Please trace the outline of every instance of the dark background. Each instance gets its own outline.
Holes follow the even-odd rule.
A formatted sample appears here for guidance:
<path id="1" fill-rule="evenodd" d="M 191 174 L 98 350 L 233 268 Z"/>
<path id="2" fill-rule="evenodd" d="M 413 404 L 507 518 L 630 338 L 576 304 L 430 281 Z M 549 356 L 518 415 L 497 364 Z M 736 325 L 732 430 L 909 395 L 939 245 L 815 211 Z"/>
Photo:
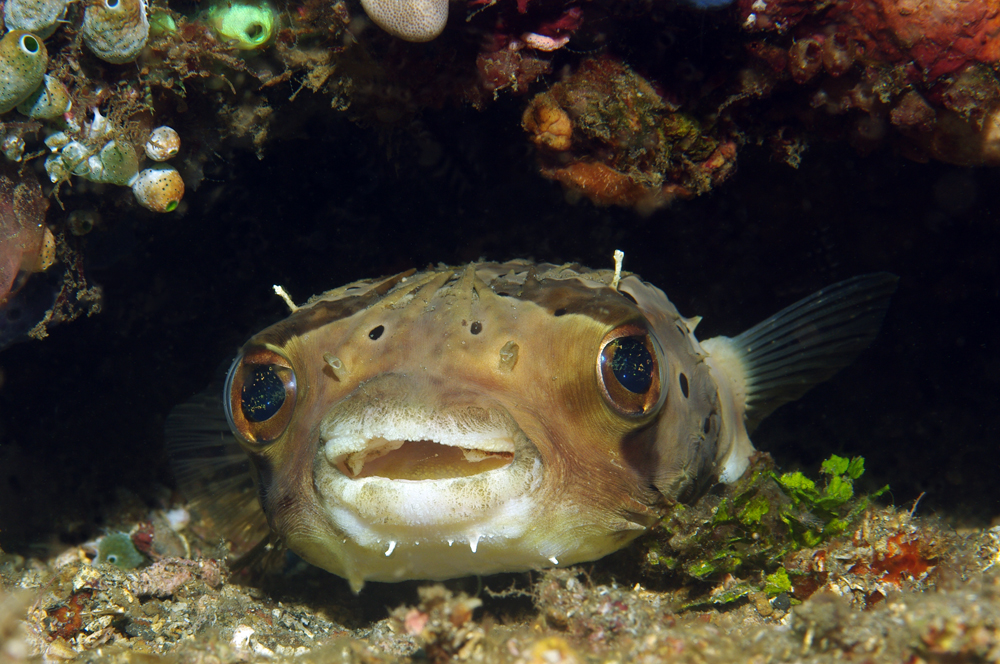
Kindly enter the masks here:
<path id="1" fill-rule="evenodd" d="M 531 149 L 519 126 L 523 99 L 506 99 L 484 111 L 438 111 L 392 133 L 360 128 L 328 109 L 270 142 L 262 161 L 238 145 L 209 159 L 203 184 L 187 194 L 185 214 L 160 216 L 92 201 L 105 217 L 103 226 L 79 240 L 90 279 L 104 289 L 103 313 L 52 329 L 49 339 L 19 343 L 0 352 L 0 549 L 27 553 L 99 536 L 122 500 L 155 506 L 168 498 L 173 481 L 164 451 L 163 422 L 170 410 L 217 379 L 246 337 L 286 314 L 270 286 L 281 283 L 297 301 L 346 282 L 435 263 L 523 257 L 611 268 L 613 249 L 625 250 L 625 266 L 663 289 L 684 315 L 703 315 L 697 336 L 733 335 L 814 290 L 855 274 L 888 269 L 902 278 L 879 339 L 851 368 L 769 417 L 753 436 L 756 446 L 773 454 L 781 467 L 814 469 L 830 452 L 866 456 L 868 487 L 890 483 L 892 500 L 907 506 L 923 491 L 920 513 L 941 513 L 963 523 L 987 523 L 1000 512 L 997 445 L 999 356 L 996 342 L 1000 171 L 911 162 L 886 149 L 863 158 L 841 144 L 813 144 L 798 171 L 774 161 L 760 148 L 743 147 L 736 176 L 712 193 L 642 218 L 631 211 L 569 202 L 561 187 L 538 176 Z M 49 222 L 58 223 L 69 211 L 52 207 Z"/>

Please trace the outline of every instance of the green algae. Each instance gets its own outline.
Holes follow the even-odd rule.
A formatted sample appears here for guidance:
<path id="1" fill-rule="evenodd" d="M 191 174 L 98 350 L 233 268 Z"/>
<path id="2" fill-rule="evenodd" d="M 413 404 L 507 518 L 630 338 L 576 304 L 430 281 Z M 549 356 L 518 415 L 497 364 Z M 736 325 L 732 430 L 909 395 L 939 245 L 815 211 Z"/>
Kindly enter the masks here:
<path id="1" fill-rule="evenodd" d="M 811 479 L 801 472 L 777 473 L 768 455 L 760 455 L 742 479 L 720 496 L 708 495 L 693 505 L 675 505 L 668 509 L 652 538 L 646 540 L 645 560 L 647 572 L 652 576 L 675 573 L 693 581 L 715 584 L 728 574 L 739 582 L 726 584 L 725 590 L 699 597 L 684 607 L 733 602 L 759 590 L 772 597 L 791 591 L 793 582 L 783 564 L 785 557 L 800 549 L 818 546 L 845 532 L 869 506 L 870 500 L 888 490 L 887 486 L 870 495 L 855 496 L 854 484 L 864 473 L 863 457 L 845 458 L 834 455 L 822 463 L 819 479 Z"/>

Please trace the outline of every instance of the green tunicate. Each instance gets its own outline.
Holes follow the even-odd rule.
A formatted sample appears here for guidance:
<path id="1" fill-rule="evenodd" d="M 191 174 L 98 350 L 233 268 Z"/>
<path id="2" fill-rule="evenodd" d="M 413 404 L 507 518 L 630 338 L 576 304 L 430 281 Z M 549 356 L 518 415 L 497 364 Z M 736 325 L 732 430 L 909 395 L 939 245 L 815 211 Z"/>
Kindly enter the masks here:
<path id="1" fill-rule="evenodd" d="M 69 0 L 8 0 L 4 3 L 3 12 L 4 25 L 9 30 L 22 30 L 30 32 L 43 39 L 48 37 L 54 32 L 60 18 L 65 12 Z"/>
<path id="2" fill-rule="evenodd" d="M 149 37 L 157 37 L 176 32 L 177 26 L 175 21 L 170 14 L 163 12 L 154 12 L 149 18 Z"/>
<path id="3" fill-rule="evenodd" d="M 99 159 L 101 167 L 100 181 L 121 186 L 127 186 L 139 172 L 139 162 L 136 152 L 132 146 L 126 143 L 119 143 L 115 141 L 111 141 L 102 148 L 99 154 Z"/>
<path id="4" fill-rule="evenodd" d="M 149 32 L 149 24 L 147 18 L 147 2 L 143 0 L 97 0 L 87 4 L 80 29 L 85 45 L 98 57 L 107 62 L 114 64 L 122 64 L 134 61 L 145 46 Z"/>
<path id="5" fill-rule="evenodd" d="M 40 38 L 30 33 L 18 30 L 13 30 L 0 39 L 0 114 L 11 110 L 29 96 L 42 84 L 47 65 L 47 51 Z"/>
<path id="6" fill-rule="evenodd" d="M 98 547 L 97 563 L 111 564 L 122 569 L 133 569 L 139 566 L 144 560 L 142 554 L 135 548 L 129 535 L 125 533 L 119 532 L 107 535 L 100 540 Z"/>
<path id="7" fill-rule="evenodd" d="M 45 74 L 43 83 L 22 102 L 17 107 L 18 111 L 31 118 L 43 120 L 52 120 L 60 118 L 68 109 L 70 105 L 70 95 L 64 84 L 54 77 Z"/>
<path id="8" fill-rule="evenodd" d="M 264 48 L 273 37 L 276 17 L 274 10 L 267 4 L 263 3 L 227 3 L 216 6 L 209 10 L 207 20 L 220 40 L 231 42 L 240 50 L 252 50 Z"/>

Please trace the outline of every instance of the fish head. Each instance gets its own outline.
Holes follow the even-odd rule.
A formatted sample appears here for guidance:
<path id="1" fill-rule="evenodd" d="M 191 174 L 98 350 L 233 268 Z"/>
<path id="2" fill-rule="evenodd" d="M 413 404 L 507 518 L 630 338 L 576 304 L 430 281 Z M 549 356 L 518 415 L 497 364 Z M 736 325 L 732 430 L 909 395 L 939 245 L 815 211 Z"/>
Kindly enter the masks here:
<path id="1" fill-rule="evenodd" d="M 260 501 L 272 530 L 303 559 L 348 579 L 356 590 L 367 580 L 439 579 L 569 564 L 599 558 L 623 546 L 655 522 L 664 487 L 675 496 L 696 485 L 715 462 L 715 389 L 689 321 L 680 316 L 661 291 L 628 274 L 619 281 L 611 272 L 517 262 L 437 269 L 348 285 L 315 298 L 281 322 L 257 334 L 244 347 L 228 375 L 225 400 L 230 425 L 252 462 Z"/>

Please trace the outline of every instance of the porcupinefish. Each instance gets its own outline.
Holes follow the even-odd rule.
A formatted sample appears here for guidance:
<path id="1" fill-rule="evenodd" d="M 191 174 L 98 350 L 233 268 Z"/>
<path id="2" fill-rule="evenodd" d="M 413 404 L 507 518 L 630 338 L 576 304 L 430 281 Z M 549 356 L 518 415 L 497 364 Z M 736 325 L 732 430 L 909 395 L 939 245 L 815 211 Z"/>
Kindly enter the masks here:
<path id="1" fill-rule="evenodd" d="M 212 498 L 201 503 L 239 513 L 245 536 L 266 531 L 308 562 L 346 578 L 357 592 L 367 580 L 439 579 L 568 565 L 595 560 L 623 547 L 655 523 L 664 500 L 693 500 L 715 482 L 734 482 L 744 472 L 754 451 L 748 434 L 764 416 L 850 363 L 876 336 L 897 279 L 884 273 L 853 278 L 817 292 L 734 338 L 695 339 L 696 318 L 683 318 L 661 290 L 627 272 L 517 261 L 411 271 L 386 278 L 358 281 L 314 297 L 284 320 L 256 334 L 242 347 L 228 374 L 223 397 L 226 418 L 252 476 L 255 505 Z M 183 458 L 182 485 L 218 479 L 217 466 L 201 463 L 206 444 L 226 447 L 225 441 L 200 441 L 194 425 L 175 425 L 175 447 Z"/>

